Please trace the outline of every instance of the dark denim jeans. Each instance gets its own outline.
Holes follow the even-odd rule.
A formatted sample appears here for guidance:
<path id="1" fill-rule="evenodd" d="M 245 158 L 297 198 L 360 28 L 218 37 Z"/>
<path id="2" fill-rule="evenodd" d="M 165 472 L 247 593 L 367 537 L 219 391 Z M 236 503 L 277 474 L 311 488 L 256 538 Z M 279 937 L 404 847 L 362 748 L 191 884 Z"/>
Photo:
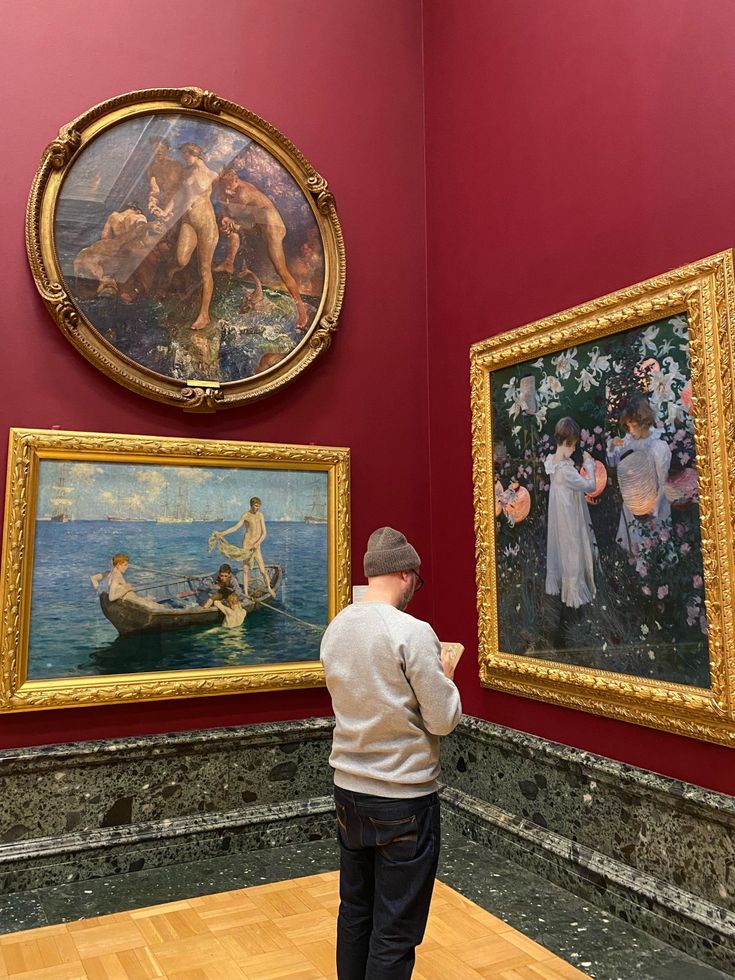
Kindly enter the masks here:
<path id="1" fill-rule="evenodd" d="M 340 905 L 337 930 L 337 968 L 339 980 L 409 980 L 413 970 L 416 946 L 422 941 L 428 915 L 440 848 L 440 819 L 437 793 L 409 799 L 387 798 L 350 792 L 334 787 L 340 848 Z"/>

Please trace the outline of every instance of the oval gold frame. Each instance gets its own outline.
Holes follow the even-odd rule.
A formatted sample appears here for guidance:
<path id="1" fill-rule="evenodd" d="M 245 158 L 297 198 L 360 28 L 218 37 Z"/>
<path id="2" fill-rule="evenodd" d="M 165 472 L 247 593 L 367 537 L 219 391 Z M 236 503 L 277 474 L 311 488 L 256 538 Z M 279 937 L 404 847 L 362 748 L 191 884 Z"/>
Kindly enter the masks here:
<path id="1" fill-rule="evenodd" d="M 95 367 L 125 387 L 146 397 L 190 411 L 209 411 L 242 405 L 270 394 L 295 379 L 317 356 L 327 349 L 335 332 L 344 292 L 346 267 L 343 238 L 334 199 L 324 179 L 285 136 L 264 120 L 243 107 L 196 87 L 134 91 L 101 103 L 61 128 L 58 137 L 46 148 L 32 186 L 27 209 L 26 244 L 31 269 L 40 295 L 63 334 Z M 291 174 L 312 208 L 324 249 L 324 282 L 320 305 L 299 343 L 280 362 L 265 371 L 236 381 L 220 382 L 176 379 L 156 372 L 126 356 L 105 339 L 81 311 L 65 287 L 55 246 L 54 225 L 57 204 L 63 181 L 81 151 L 100 134 L 126 119 L 156 112 L 186 114 L 227 125 L 249 137 L 269 153 Z"/>

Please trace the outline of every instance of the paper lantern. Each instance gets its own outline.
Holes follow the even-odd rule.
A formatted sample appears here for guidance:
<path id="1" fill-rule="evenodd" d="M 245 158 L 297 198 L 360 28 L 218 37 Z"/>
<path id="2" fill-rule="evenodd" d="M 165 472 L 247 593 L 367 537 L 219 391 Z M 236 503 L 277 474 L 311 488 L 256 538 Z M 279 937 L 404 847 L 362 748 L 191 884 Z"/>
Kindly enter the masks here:
<path id="1" fill-rule="evenodd" d="M 495 514 L 496 518 L 500 516 L 503 508 L 502 502 L 500 498 L 503 493 L 503 488 L 501 482 L 498 480 L 496 480 L 495 485 Z"/>
<path id="2" fill-rule="evenodd" d="M 604 490 L 608 482 L 607 470 L 604 464 L 599 460 L 594 460 L 595 484 L 595 489 L 585 495 L 588 500 L 593 500 L 598 497 Z"/>
<path id="3" fill-rule="evenodd" d="M 618 466 L 618 479 L 624 503 L 634 516 L 644 516 L 652 513 L 658 500 L 658 484 L 654 460 L 652 454 L 646 450 L 640 450 L 631 452 L 623 457 Z"/>
<path id="4" fill-rule="evenodd" d="M 513 526 L 523 521 L 529 515 L 531 504 L 531 499 L 529 491 L 525 488 L 516 483 L 512 483 L 503 495 L 505 501 L 502 508 L 510 525 Z"/>

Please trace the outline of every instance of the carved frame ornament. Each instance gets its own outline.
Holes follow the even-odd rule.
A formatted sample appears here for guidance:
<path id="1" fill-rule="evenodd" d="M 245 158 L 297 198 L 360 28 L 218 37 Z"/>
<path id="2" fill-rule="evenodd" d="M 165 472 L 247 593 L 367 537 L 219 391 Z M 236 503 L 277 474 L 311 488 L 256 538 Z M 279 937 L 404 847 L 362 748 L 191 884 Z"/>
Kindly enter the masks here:
<path id="1" fill-rule="evenodd" d="M 471 395 L 480 681 L 482 686 L 713 742 L 735 747 L 735 569 L 733 520 L 735 504 L 735 367 L 734 355 L 735 291 L 732 251 L 726 251 L 471 346 Z M 561 663 L 524 654 L 511 654 L 500 649 L 496 555 L 496 510 L 492 420 L 493 372 L 683 312 L 688 318 L 692 401 L 695 435 L 706 612 L 709 631 L 710 687 L 698 687 Z"/>
<path id="2" fill-rule="evenodd" d="M 337 324 L 344 294 L 346 269 L 344 242 L 333 195 L 324 179 L 293 144 L 275 128 L 249 110 L 196 87 L 136 91 L 100 103 L 60 129 L 59 135 L 47 146 L 31 188 L 26 217 L 26 246 L 32 273 L 40 295 L 62 333 L 87 360 L 113 380 L 146 397 L 189 411 L 208 412 L 241 405 L 263 397 L 291 382 L 330 346 Z M 80 156 L 92 141 L 121 123 L 151 114 L 184 116 L 216 122 L 247 137 L 273 157 L 292 177 L 311 209 L 323 250 L 323 284 L 317 307 L 293 342 L 294 346 L 281 360 L 239 379 L 222 381 L 165 375 L 120 351 L 87 317 L 65 281 L 55 235 L 55 218 L 64 182 Z M 196 266 L 197 255 L 190 262 Z"/>
<path id="3" fill-rule="evenodd" d="M 93 463 L 153 463 L 157 466 L 214 467 L 315 471 L 327 474 L 327 620 L 331 620 L 350 600 L 350 493 L 349 450 L 345 448 L 188 439 L 62 431 L 10 429 L 4 528 L 1 593 L 3 627 L 0 642 L 0 712 L 21 711 L 313 687 L 325 684 L 319 660 L 125 674 L 117 673 L 34 680 L 27 679 L 33 574 L 40 467 L 43 460 Z M 211 561 L 216 565 L 221 559 L 215 554 Z M 76 582 L 68 586 L 73 591 L 80 586 Z"/>

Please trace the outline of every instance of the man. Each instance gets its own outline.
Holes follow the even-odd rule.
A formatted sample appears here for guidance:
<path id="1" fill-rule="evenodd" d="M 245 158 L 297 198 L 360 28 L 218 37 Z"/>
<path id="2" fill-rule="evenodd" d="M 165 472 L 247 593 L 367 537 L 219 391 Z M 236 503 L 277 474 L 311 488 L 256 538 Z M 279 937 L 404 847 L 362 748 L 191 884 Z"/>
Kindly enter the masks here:
<path id="1" fill-rule="evenodd" d="M 250 509 L 244 513 L 236 524 L 223 531 L 214 531 L 210 537 L 210 549 L 215 542 L 224 556 L 243 561 L 243 585 L 245 596 L 249 596 L 249 577 L 251 567 L 257 563 L 262 577 L 265 589 L 271 596 L 276 595 L 271 587 L 261 550 L 261 546 L 267 535 L 264 516 L 260 509 L 262 503 L 260 497 L 252 497 L 250 501 Z M 238 530 L 244 526 L 246 527 L 241 548 L 224 540 L 225 536 Z"/>
<path id="2" fill-rule="evenodd" d="M 402 533 L 384 526 L 370 536 L 363 564 L 369 587 L 361 601 L 340 611 L 325 631 L 320 653 L 336 719 L 330 763 L 333 767 L 340 853 L 340 906 L 337 930 L 337 967 L 339 980 L 408 980 L 413 972 L 415 947 L 423 938 L 438 860 L 440 831 L 437 779 L 439 772 L 439 736 L 452 732 L 461 717 L 460 696 L 452 680 L 454 665 L 430 626 L 403 611 L 423 582 L 419 574 L 420 557 Z"/>
<path id="3" fill-rule="evenodd" d="M 181 200 L 183 193 L 184 169 L 181 163 L 169 156 L 170 144 L 168 140 L 162 137 L 154 137 L 149 142 L 151 149 L 151 159 L 145 171 L 149 181 L 148 196 L 148 210 L 155 217 L 171 224 L 180 217 L 180 213 L 176 213 L 178 203 L 178 211 L 182 211 Z"/>
<path id="4" fill-rule="evenodd" d="M 221 173 L 218 192 L 222 208 L 221 228 L 228 241 L 228 250 L 225 258 L 214 270 L 235 273 L 235 260 L 241 245 L 241 232 L 256 230 L 263 236 L 270 261 L 294 300 L 297 312 L 296 331 L 302 331 L 307 323 L 308 315 L 298 285 L 287 264 L 283 247 L 283 243 L 287 230 L 281 215 L 271 200 L 253 184 L 242 179 L 233 168 L 229 167 Z M 261 284 L 256 280 L 256 293 Z M 242 274 L 247 274 L 251 270 L 244 270 Z"/>

